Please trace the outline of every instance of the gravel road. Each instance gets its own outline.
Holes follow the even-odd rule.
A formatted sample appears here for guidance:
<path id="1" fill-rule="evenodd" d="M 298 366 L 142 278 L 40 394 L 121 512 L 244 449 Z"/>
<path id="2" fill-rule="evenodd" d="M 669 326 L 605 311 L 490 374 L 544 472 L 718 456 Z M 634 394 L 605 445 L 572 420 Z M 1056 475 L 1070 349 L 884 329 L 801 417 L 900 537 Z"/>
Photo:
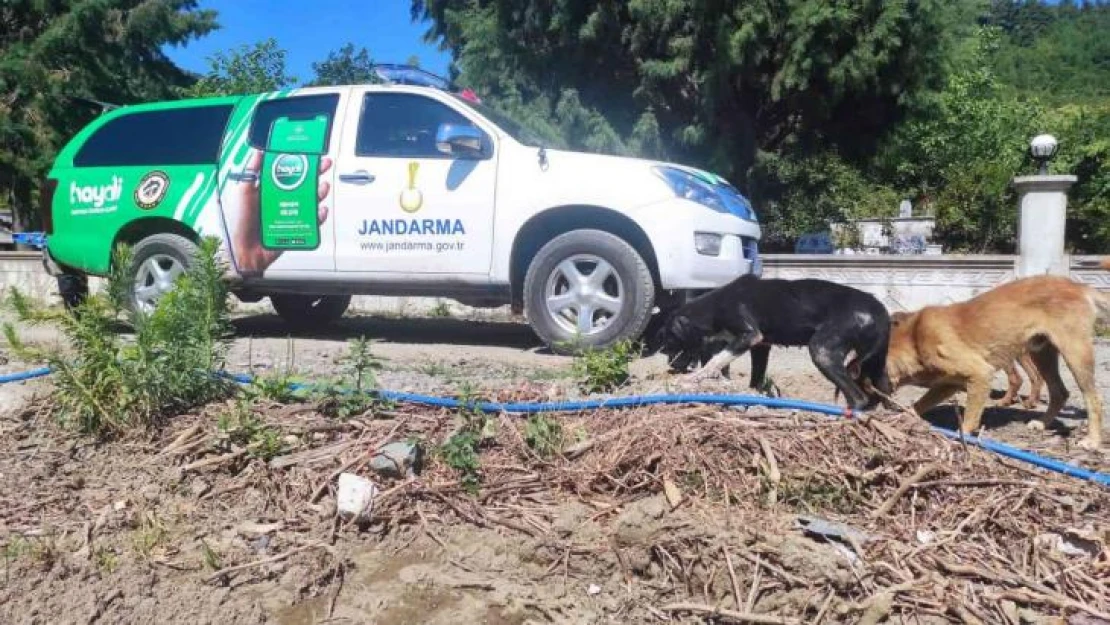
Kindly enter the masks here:
<path id="1" fill-rule="evenodd" d="M 234 371 L 262 372 L 288 368 L 305 379 L 335 375 L 348 341 L 364 336 L 372 341 L 372 352 L 381 362 L 378 380 L 380 387 L 401 391 L 446 394 L 478 391 L 486 394 L 524 386 L 542 389 L 550 399 L 582 397 L 572 371 L 573 359 L 549 353 L 521 320 L 486 316 L 482 318 L 349 315 L 325 331 L 293 334 L 275 315 L 250 312 L 235 319 L 236 335 L 227 365 Z M 1028 431 L 1024 424 L 1037 414 L 1015 407 L 989 409 L 985 417 L 986 435 L 1026 447 L 1033 447 L 1091 466 L 1110 468 L 1110 450 L 1087 455 L 1073 445 L 1085 427 L 1082 399 L 1066 367 L 1060 367 L 1071 396 L 1062 419 L 1065 429 L 1047 434 Z M 631 382 L 620 394 L 690 391 L 747 393 L 748 358 L 734 363 L 732 380 L 712 380 L 694 384 L 680 376 L 668 375 L 662 356 L 634 361 Z M 768 372 L 786 397 L 833 403 L 833 386 L 817 372 L 804 348 L 774 349 Z M 1099 340 L 1096 351 L 1097 382 L 1105 400 L 1110 384 L 1110 342 Z M 38 383 L 0 385 L 0 407 L 16 406 L 42 385 Z M 48 344 L 59 342 L 57 335 L 48 328 L 19 329 L 25 340 Z M 941 406 L 929 418 L 940 425 L 955 426 L 955 411 Z M 909 387 L 898 392 L 897 399 L 908 404 L 923 392 Z M 31 368 L 25 363 L 0 363 L 0 373 Z M 1000 373 L 995 381 L 996 397 L 1005 387 L 1005 377 Z"/>

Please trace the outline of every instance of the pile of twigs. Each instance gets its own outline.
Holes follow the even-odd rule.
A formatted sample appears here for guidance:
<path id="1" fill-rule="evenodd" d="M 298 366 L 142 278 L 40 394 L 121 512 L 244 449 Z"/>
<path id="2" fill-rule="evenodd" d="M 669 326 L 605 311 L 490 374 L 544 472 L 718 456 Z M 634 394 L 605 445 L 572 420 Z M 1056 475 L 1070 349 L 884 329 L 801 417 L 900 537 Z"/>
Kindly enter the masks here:
<path id="1" fill-rule="evenodd" d="M 510 528 L 540 538 L 550 536 L 551 507 L 571 496 L 592 504 L 602 521 L 635 500 L 664 493 L 671 507 L 698 510 L 701 526 L 674 528 L 651 547 L 658 574 L 681 587 L 686 598 L 701 596 L 705 604 L 679 606 L 693 613 L 736 602 L 733 616 L 754 609 L 755 600 L 714 596 L 713 589 L 723 581 L 722 553 L 761 564 L 745 579 L 754 594 L 802 592 L 806 599 L 792 605 L 796 613 L 847 615 L 873 622 L 892 614 L 941 617 L 965 623 L 1013 622 L 1026 607 L 1050 614 L 1077 614 L 1110 620 L 1110 497 L 1107 489 L 1036 469 L 945 439 L 911 416 L 892 416 L 864 421 L 831 420 L 798 414 L 741 412 L 695 407 L 600 412 L 562 420 L 564 432 L 577 432 L 578 441 L 565 446 L 562 455 L 541 459 L 524 443 L 522 419 L 502 416 L 498 434 L 483 450 L 484 484 L 475 496 L 464 492 L 446 466 L 435 462 L 420 480 L 404 483 L 377 507 L 376 518 L 382 523 L 415 522 L 418 500 L 469 523 Z M 775 544 L 784 534 L 803 535 L 797 518 L 831 522 L 838 532 L 807 534 L 838 547 L 848 579 L 803 567 L 793 569 Z M 578 546 L 596 557 L 609 547 Z M 614 563 L 625 569 L 620 553 L 612 552 Z M 713 524 L 727 518 L 731 531 Z"/>

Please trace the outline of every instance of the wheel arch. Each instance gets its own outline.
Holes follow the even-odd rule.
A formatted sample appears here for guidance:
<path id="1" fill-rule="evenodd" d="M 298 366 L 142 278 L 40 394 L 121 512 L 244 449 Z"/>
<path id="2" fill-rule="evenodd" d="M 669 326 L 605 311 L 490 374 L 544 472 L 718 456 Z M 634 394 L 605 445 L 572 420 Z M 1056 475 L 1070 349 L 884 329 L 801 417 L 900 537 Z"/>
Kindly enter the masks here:
<path id="1" fill-rule="evenodd" d="M 164 233 L 177 235 L 187 239 L 195 244 L 199 244 L 199 236 L 196 231 L 177 220 L 171 218 L 153 216 L 130 221 L 118 230 L 109 249 L 109 266 L 111 262 L 111 254 L 120 243 L 132 246 L 147 237 L 156 234 Z"/>
<path id="2" fill-rule="evenodd" d="M 524 281 L 530 261 L 543 245 L 555 237 L 567 232 L 590 229 L 604 231 L 620 238 L 633 247 L 647 265 L 657 292 L 660 284 L 658 261 L 651 240 L 643 229 L 632 219 L 614 210 L 594 205 L 566 205 L 547 209 L 531 217 L 518 231 L 510 251 L 510 279 L 512 303 L 513 308 L 519 310 L 523 308 Z"/>

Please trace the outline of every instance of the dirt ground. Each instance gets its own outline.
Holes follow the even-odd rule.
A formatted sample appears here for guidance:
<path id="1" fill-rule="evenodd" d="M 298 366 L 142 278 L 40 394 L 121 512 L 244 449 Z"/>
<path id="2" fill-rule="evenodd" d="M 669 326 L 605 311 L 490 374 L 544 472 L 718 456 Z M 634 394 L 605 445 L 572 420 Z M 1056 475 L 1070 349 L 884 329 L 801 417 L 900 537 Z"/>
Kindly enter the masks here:
<path id="1" fill-rule="evenodd" d="M 325 418 L 309 405 L 260 404 L 259 417 L 279 434 L 288 463 L 280 466 L 227 446 L 215 424 L 234 407 L 229 402 L 181 416 L 145 437 L 100 443 L 61 432 L 39 408 L 49 381 L 0 385 L 0 623 L 381 623 L 584 623 L 701 622 L 1110 623 L 1110 492 L 947 442 L 905 416 L 886 414 L 871 423 L 837 421 L 789 411 L 669 407 L 558 416 L 566 440 L 562 455 L 542 456 L 524 440 L 534 432 L 520 417 L 493 417 L 494 432 L 481 444 L 481 484 L 468 488 L 439 456 L 430 456 L 419 476 L 379 479 L 365 467 L 369 454 L 386 441 L 419 440 L 429 447 L 448 439 L 468 416 L 449 411 L 397 405 L 343 421 Z M 228 368 L 258 374 L 288 369 L 307 380 L 334 374 L 349 339 L 366 336 L 380 361 L 379 386 L 390 390 L 523 401 L 581 398 L 570 359 L 546 353 L 526 325 L 512 321 L 349 317 L 325 333 L 292 336 L 275 316 L 239 317 Z M 1024 424 L 1034 414 L 1014 407 L 988 410 L 985 436 L 1110 473 L 1110 451 L 1086 452 L 1074 445 L 1086 427 L 1080 395 L 1065 372 L 1072 398 L 1060 432 L 1032 432 Z M 660 357 L 633 362 L 631 382 L 618 395 L 687 391 L 747 393 L 747 358 L 733 365 L 733 379 L 692 384 L 667 373 Z M 785 397 L 832 403 L 833 390 L 801 349 L 772 351 L 769 373 Z M 372 477 L 381 488 L 368 524 L 345 523 L 335 514 L 334 479 L 342 469 Z M 1097 345 L 1098 388 L 1110 389 L 1110 344 Z M 834 523 L 826 533 L 799 530 L 806 517 Z M 956 412 L 945 407 L 928 418 L 951 428 Z M 42 344 L 57 340 L 48 330 L 36 329 L 23 335 Z M 0 360 L 0 373 L 31 369 L 32 365 Z M 896 398 L 907 403 L 922 391 L 902 390 Z"/>

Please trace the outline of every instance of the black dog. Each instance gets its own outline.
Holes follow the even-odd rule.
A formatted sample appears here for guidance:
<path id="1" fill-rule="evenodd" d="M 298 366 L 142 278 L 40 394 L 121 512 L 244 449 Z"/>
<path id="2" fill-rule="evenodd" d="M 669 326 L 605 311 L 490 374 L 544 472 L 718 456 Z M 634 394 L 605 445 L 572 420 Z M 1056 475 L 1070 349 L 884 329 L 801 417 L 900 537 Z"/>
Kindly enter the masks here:
<path id="1" fill-rule="evenodd" d="M 695 375 L 700 376 L 717 372 L 746 351 L 752 350 L 752 386 L 763 383 L 770 346 L 808 346 L 814 365 L 846 396 L 852 409 L 863 410 L 874 407 L 880 400 L 864 391 L 845 366 L 846 357 L 854 351 L 859 364 L 859 379 L 865 379 L 881 392 L 889 394 L 892 387 L 885 371 L 890 329 L 889 313 L 878 299 L 863 291 L 828 281 L 765 279 L 744 275 L 675 309 L 648 342 L 650 353 L 661 352 L 680 364 L 702 357 L 709 338 L 726 337 L 729 344 L 709 360 Z"/>
<path id="2" fill-rule="evenodd" d="M 693 365 L 701 368 L 708 364 L 714 356 L 726 348 L 731 341 L 715 336 L 707 336 L 698 347 L 668 355 L 668 362 L 671 373 L 687 373 Z M 749 350 L 752 366 L 750 377 L 750 388 L 763 390 L 766 382 L 766 373 L 769 360 L 770 344 L 758 344 Z M 647 356 L 661 351 L 664 325 L 672 316 L 665 313 L 659 313 L 651 319 L 644 333 L 647 345 Z M 730 364 L 725 364 L 720 370 L 725 377 L 730 376 Z"/>

